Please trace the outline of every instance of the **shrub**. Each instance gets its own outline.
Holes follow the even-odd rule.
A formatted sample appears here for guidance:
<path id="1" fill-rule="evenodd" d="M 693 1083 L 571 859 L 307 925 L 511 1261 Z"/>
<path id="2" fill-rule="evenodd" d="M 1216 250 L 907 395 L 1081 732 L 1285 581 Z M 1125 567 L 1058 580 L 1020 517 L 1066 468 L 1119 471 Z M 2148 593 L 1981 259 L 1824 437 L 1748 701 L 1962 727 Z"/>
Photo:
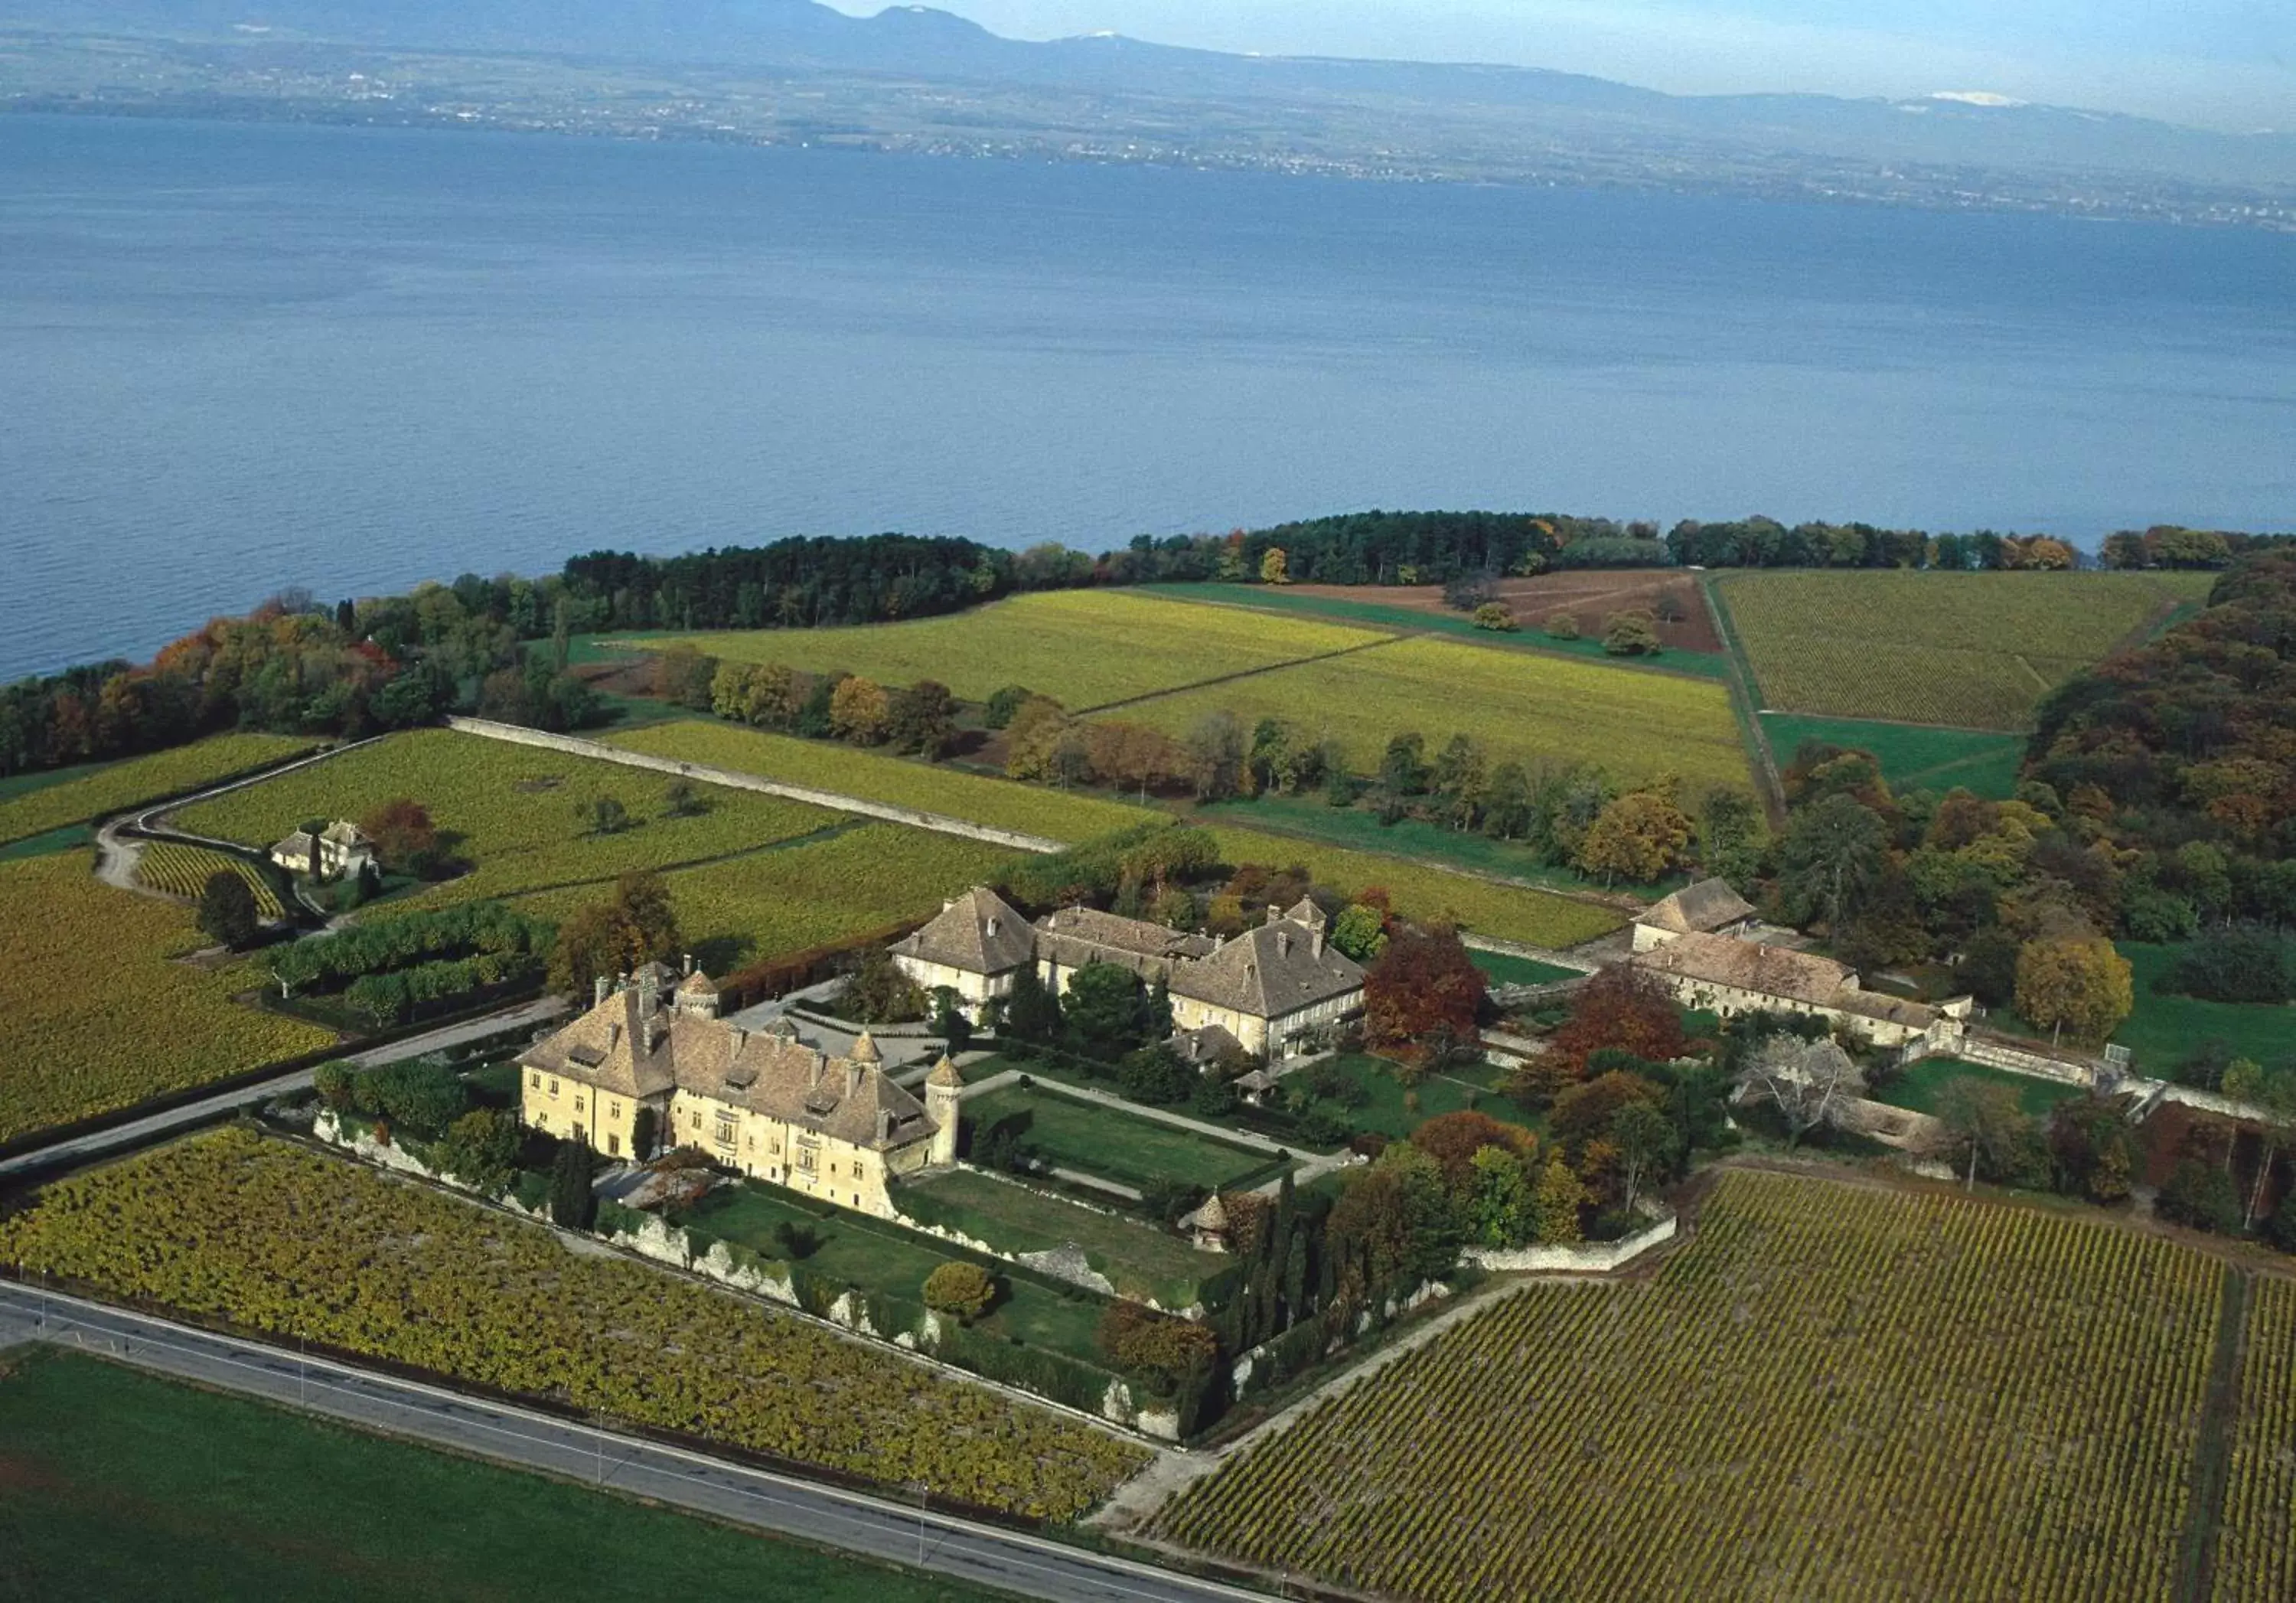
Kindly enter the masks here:
<path id="1" fill-rule="evenodd" d="M 938 1313 L 949 1315 L 967 1324 L 983 1313 L 993 1301 L 997 1290 L 994 1278 L 982 1266 L 968 1262 L 948 1262 L 932 1270 L 923 1284 L 922 1295 L 927 1307 Z"/>
<path id="2" fill-rule="evenodd" d="M 2284 1003 L 2296 994 L 2296 941 L 2267 925 L 2243 925 L 2213 930 L 2190 945 L 2161 982 L 2160 989 L 2215 1001 L 2271 1004 Z"/>
<path id="3" fill-rule="evenodd" d="M 1545 626 L 1545 631 L 1549 637 L 1560 641 L 1572 641 L 1579 638 L 1581 632 L 1576 616 L 1567 611 L 1559 610 L 1549 615 Z"/>
<path id="4" fill-rule="evenodd" d="M 2180 1162 L 2159 1193 L 2155 1204 L 2156 1214 L 2169 1221 L 2218 1234 L 2238 1234 L 2242 1225 L 2242 1209 L 2231 1179 L 2218 1164 L 2187 1158 Z"/>
<path id="5" fill-rule="evenodd" d="M 1519 626 L 1513 612 L 1503 604 L 1495 601 L 1483 604 L 1476 608 L 1473 614 L 1473 621 L 1476 628 L 1496 632 L 1513 632 Z"/>

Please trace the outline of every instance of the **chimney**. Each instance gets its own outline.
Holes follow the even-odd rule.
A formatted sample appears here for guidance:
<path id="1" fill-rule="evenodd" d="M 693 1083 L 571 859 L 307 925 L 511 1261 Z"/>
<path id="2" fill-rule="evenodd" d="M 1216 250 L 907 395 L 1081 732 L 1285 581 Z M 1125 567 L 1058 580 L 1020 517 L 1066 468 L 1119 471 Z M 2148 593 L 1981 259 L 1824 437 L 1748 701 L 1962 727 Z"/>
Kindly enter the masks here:
<path id="1" fill-rule="evenodd" d="M 1279 958 L 1288 958 L 1293 938 L 1288 930 L 1279 929 L 1276 934 L 1276 946 Z"/>
<path id="2" fill-rule="evenodd" d="M 616 1048 L 620 1040 L 622 1027 L 618 1023 L 609 1023 L 606 1048 L 609 1055 Z"/>
<path id="3" fill-rule="evenodd" d="M 845 1095 L 850 1097 L 857 1094 L 860 1087 L 864 1073 L 864 1065 L 858 1062 L 848 1060 Z"/>
<path id="4" fill-rule="evenodd" d="M 988 937 L 992 939 L 996 938 L 999 933 L 1001 921 L 999 917 L 992 915 L 987 922 L 986 932 Z"/>
<path id="5" fill-rule="evenodd" d="M 658 1000 L 657 988 L 658 984 L 657 972 L 650 962 L 642 969 L 638 987 L 638 1000 L 641 1015 L 650 1019 L 656 1008 Z"/>
<path id="6" fill-rule="evenodd" d="M 748 1032 L 745 1028 L 736 1025 L 728 1025 L 728 1031 L 730 1040 L 730 1055 L 734 1057 L 738 1057 L 744 1049 L 748 1037 Z"/>
<path id="7" fill-rule="evenodd" d="M 890 1110 L 880 1107 L 876 1116 L 876 1139 L 882 1143 L 890 1139 L 892 1116 Z"/>
<path id="8" fill-rule="evenodd" d="M 594 1006 L 603 1004 L 611 992 L 611 982 L 605 974 L 600 974 L 595 977 L 594 982 Z"/>
<path id="9" fill-rule="evenodd" d="M 695 971 L 695 961 L 692 952 L 687 952 L 683 955 L 683 971 L 685 975 L 690 977 Z"/>
<path id="10" fill-rule="evenodd" d="M 1320 924 L 1310 928 L 1310 938 L 1311 956 L 1319 960 L 1323 957 L 1325 941 L 1325 933 Z"/>
<path id="11" fill-rule="evenodd" d="M 809 1080 L 809 1089 L 817 1089 L 822 1081 L 827 1060 L 821 1053 L 812 1053 Z"/>

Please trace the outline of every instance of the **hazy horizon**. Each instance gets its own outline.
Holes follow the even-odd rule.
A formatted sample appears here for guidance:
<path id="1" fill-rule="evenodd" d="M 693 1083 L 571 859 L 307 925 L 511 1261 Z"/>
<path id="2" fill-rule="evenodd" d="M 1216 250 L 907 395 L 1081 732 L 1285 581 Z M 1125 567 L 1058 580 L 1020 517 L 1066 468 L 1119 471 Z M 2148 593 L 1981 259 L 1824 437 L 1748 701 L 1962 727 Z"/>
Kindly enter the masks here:
<path id="1" fill-rule="evenodd" d="M 1890 0 L 1881 7 L 1824 0 L 1432 0 L 1406 5 L 1385 0 L 935 0 L 938 5 L 1010 37 L 1037 40 L 1108 30 L 1157 43 L 1239 53 L 1502 63 L 1578 72 L 1680 94 L 1797 92 L 1907 98 L 1939 93 L 1979 94 L 2140 115 L 2227 131 L 2296 128 L 2296 10 L 2245 0 L 2192 0 L 2170 9 L 2143 0 L 2038 0 L 1988 4 L 1982 0 Z M 843 12 L 865 16 L 884 8 L 876 0 L 827 0 Z"/>

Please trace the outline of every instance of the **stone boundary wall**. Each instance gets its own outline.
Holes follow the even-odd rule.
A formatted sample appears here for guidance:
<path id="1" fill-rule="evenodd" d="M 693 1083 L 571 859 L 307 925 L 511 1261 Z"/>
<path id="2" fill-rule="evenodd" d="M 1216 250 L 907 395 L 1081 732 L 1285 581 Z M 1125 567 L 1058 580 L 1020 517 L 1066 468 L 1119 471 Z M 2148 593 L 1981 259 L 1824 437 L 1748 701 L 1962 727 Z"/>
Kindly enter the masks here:
<path id="1" fill-rule="evenodd" d="M 1468 949 L 1501 956 L 1509 956 L 1575 971 L 1583 975 L 1592 975 L 1601 972 L 1602 963 L 1558 950 L 1541 948 L 1462 930 L 1459 933 L 1462 944 Z"/>
<path id="2" fill-rule="evenodd" d="M 619 749 L 591 741 L 477 718 L 449 716 L 446 726 L 459 732 L 644 769 L 714 785 L 767 794 L 828 810 L 872 818 L 1039 855 L 1053 854 L 1068 849 L 1063 843 L 940 815 L 771 780 L 732 770 Z"/>
<path id="3" fill-rule="evenodd" d="M 1613 1271 L 1676 1237 L 1679 1226 L 1677 1216 L 1669 1214 L 1634 1235 L 1611 1243 L 1587 1243 L 1505 1249 L 1466 1248 L 1463 1259 L 1488 1270 L 1597 1273 Z"/>
<path id="4" fill-rule="evenodd" d="M 1996 1037 L 1970 1034 L 1956 1048 L 1924 1052 L 1921 1056 L 1952 1056 L 1979 1065 L 2087 1088 L 2096 1084 L 2100 1065 L 2091 1060 L 2055 1056 L 2011 1046 Z"/>

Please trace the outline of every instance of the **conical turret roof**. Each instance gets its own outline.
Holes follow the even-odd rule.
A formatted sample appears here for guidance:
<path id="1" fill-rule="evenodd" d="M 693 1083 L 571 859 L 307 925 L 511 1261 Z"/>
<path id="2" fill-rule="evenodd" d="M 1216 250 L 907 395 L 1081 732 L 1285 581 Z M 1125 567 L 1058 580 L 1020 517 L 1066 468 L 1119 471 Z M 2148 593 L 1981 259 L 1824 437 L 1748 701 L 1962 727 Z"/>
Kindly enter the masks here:
<path id="1" fill-rule="evenodd" d="M 926 1084 L 932 1088 L 962 1089 L 964 1082 L 952 1057 L 945 1051 L 927 1078 Z"/>
<path id="2" fill-rule="evenodd" d="M 848 1056 L 850 1062 L 873 1065 L 882 1063 L 882 1053 L 870 1032 L 865 1027 L 855 1040 Z"/>

